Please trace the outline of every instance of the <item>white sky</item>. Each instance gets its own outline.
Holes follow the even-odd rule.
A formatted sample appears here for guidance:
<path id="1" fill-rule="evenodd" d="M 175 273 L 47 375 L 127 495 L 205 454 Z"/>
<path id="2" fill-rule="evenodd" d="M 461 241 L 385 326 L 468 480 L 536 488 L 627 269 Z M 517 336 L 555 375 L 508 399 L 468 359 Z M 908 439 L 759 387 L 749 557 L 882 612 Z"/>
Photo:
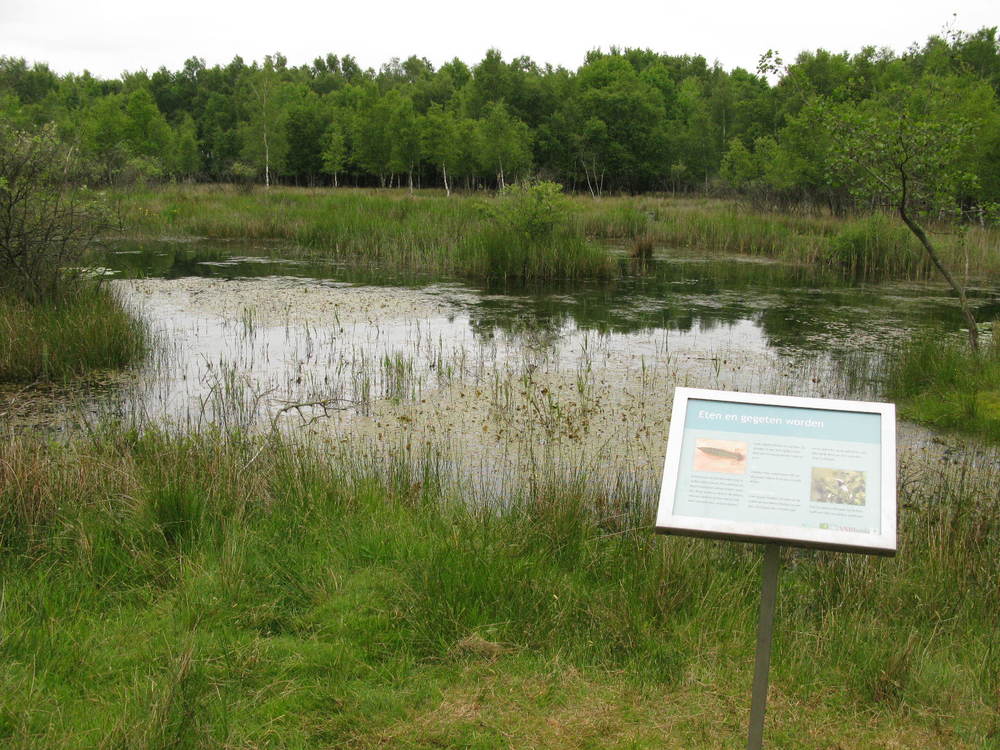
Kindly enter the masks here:
<path id="1" fill-rule="evenodd" d="M 362 67 L 378 67 L 392 57 L 425 56 L 436 66 L 456 56 L 471 65 L 481 60 L 487 48 L 498 47 L 506 60 L 522 55 L 576 70 L 588 49 L 613 45 L 646 48 L 669 54 L 700 54 L 728 69 L 738 66 L 754 71 L 760 54 L 773 47 L 790 63 L 801 50 L 857 51 L 868 43 L 901 51 L 950 25 L 967 32 L 1000 24 L 1000 3 L 996 0 L 844 0 L 834 3 L 799 0 L 705 2 L 701 0 L 578 0 L 574 2 L 546 0 L 407 0 L 306 2 L 291 0 L 0 0 L 0 54 L 46 63 L 59 73 L 88 71 L 109 79 L 127 70 L 180 69 L 187 57 L 200 56 L 210 65 L 227 63 L 238 53 L 248 62 L 280 50 L 294 66 L 330 52 L 354 55 Z"/>

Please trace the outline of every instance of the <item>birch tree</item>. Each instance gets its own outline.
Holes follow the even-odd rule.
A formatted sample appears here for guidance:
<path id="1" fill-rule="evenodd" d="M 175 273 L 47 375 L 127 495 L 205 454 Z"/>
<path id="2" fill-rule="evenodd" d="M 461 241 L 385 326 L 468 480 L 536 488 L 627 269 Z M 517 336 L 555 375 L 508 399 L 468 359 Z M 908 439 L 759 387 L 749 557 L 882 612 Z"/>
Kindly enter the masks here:
<path id="1" fill-rule="evenodd" d="M 968 328 L 969 345 L 975 351 L 979 350 L 977 324 L 964 288 L 945 264 L 924 225 L 924 217 L 934 217 L 958 211 L 960 198 L 975 188 L 976 178 L 965 168 L 964 157 L 968 144 L 974 139 L 977 127 L 976 114 L 968 110 L 970 91 L 953 80 L 927 79 L 918 87 L 893 87 L 877 98 L 858 103 L 829 107 L 828 122 L 832 138 L 831 165 L 859 198 L 885 202 L 891 205 L 902 221 L 918 240 L 933 264 L 956 295 Z"/>
<path id="2" fill-rule="evenodd" d="M 451 189 L 449 179 L 449 167 L 454 172 L 460 153 L 459 149 L 457 120 L 454 114 L 435 104 L 430 107 L 423 121 L 423 148 L 427 159 L 441 170 L 444 185 L 447 195 L 451 196 Z"/>
<path id="3" fill-rule="evenodd" d="M 522 173 L 530 169 L 531 159 L 531 132 L 524 123 L 509 113 L 503 102 L 495 102 L 486 106 L 481 124 L 482 133 L 481 156 L 484 168 L 492 171 L 496 174 L 497 184 L 501 190 L 506 186 L 506 175 Z"/>
<path id="4" fill-rule="evenodd" d="M 243 142 L 242 156 L 264 173 L 266 187 L 270 187 L 272 170 L 283 165 L 288 146 L 285 127 L 287 90 L 282 83 L 273 56 L 267 55 L 261 67 L 250 68 L 241 81 L 240 94 L 248 119 L 240 129 Z"/>

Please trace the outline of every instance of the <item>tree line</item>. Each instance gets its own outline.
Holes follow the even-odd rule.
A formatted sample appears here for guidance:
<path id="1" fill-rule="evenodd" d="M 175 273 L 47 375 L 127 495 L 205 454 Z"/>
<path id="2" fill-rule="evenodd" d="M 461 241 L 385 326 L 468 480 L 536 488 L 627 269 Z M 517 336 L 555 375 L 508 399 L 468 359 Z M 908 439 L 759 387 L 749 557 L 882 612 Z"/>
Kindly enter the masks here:
<path id="1" fill-rule="evenodd" d="M 961 129 L 962 145 L 952 166 L 960 184 L 953 196 L 962 209 L 982 212 L 1000 203 L 1000 53 L 995 27 L 971 33 L 947 32 L 901 53 L 869 46 L 856 54 L 806 51 L 787 66 L 774 51 L 763 56 L 757 70 L 725 70 L 700 56 L 673 56 L 640 49 L 592 50 L 577 70 L 541 65 L 524 56 L 508 61 L 495 49 L 471 67 L 457 58 L 436 68 L 425 58 L 394 59 L 375 70 L 361 68 L 353 57 L 328 54 L 307 65 L 291 66 L 280 53 L 248 64 L 238 57 L 221 67 L 192 56 L 181 70 L 140 71 L 105 81 L 87 73 L 58 75 L 45 64 L 0 57 L 0 116 L 14 127 L 33 131 L 50 124 L 93 165 L 95 179 L 107 184 L 160 179 L 330 185 L 493 188 L 529 175 L 558 181 L 569 189 L 591 193 L 736 189 L 770 204 L 819 203 L 838 210 L 862 200 L 843 176 L 843 151 L 836 144 L 844 123 L 911 116 Z"/>

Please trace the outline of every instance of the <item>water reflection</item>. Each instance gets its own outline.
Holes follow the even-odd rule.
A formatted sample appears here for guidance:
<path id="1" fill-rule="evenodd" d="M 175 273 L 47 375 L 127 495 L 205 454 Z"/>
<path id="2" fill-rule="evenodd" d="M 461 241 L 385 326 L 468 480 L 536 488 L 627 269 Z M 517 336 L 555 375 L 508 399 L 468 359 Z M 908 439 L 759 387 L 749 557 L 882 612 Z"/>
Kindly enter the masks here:
<path id="1" fill-rule="evenodd" d="M 116 408 L 141 412 L 146 417 L 221 422 L 230 417 L 244 428 L 284 404 L 330 401 L 361 405 L 406 393 L 411 398 L 462 377 L 481 377 L 487 366 L 568 369 L 598 366 L 623 370 L 668 361 L 690 385 L 857 398 L 877 396 L 879 362 L 889 343 L 918 328 L 961 328 L 959 308 L 941 286 L 928 284 L 860 284 L 808 267 L 741 259 L 680 257 L 653 262 L 642 270 L 607 283 L 548 284 L 540 287 L 473 285 L 466 281 L 386 273 L 377 269 L 348 269 L 322 260 L 280 257 L 281 249 L 252 242 L 127 242 L 113 246 L 99 262 L 122 278 L 176 280 L 174 286 L 144 287 L 134 297 L 158 329 L 168 354 L 151 363 Z M 979 290 L 975 297 L 981 319 L 1000 315 L 1000 297 L 995 290 Z M 237 417 L 225 411 L 237 402 Z"/>
<path id="2" fill-rule="evenodd" d="M 212 242 L 152 242 L 115 244 L 100 262 L 117 273 L 117 278 L 245 278 L 287 276 L 365 285 L 423 288 L 432 282 L 439 293 L 447 295 L 449 287 L 476 298 L 467 308 L 471 329 L 481 336 L 545 330 L 559 332 L 571 323 L 576 329 L 607 333 L 627 333 L 656 329 L 688 332 L 752 321 L 759 326 L 770 347 L 799 351 L 816 351 L 836 346 L 861 334 L 866 336 L 930 326 L 959 329 L 963 318 L 951 296 L 941 285 L 904 283 L 880 285 L 861 284 L 815 268 L 748 259 L 710 259 L 683 257 L 650 263 L 644 272 L 604 283 L 547 284 L 543 287 L 472 285 L 462 279 L 444 280 L 372 269 L 345 268 L 324 260 L 281 259 L 282 248 L 236 241 Z M 1000 316 L 1000 292 L 994 288 L 970 291 L 982 321 Z"/>

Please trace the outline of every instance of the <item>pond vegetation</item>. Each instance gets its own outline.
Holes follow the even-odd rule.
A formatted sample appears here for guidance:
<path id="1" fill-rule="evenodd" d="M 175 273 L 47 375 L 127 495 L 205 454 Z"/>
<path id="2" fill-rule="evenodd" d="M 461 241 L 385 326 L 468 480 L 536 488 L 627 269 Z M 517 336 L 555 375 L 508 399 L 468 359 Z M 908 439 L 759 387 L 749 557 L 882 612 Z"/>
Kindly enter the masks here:
<path id="1" fill-rule="evenodd" d="M 480 196 L 446 198 L 429 190 L 415 195 L 402 191 L 277 189 L 247 194 L 216 186 L 182 186 L 129 192 L 121 196 L 122 209 L 132 232 L 147 238 L 174 236 L 285 241 L 294 249 L 314 251 L 316 256 L 362 265 L 475 278 L 549 280 L 606 277 L 613 272 L 605 250 L 584 241 L 583 237 L 618 242 L 627 251 L 640 241 L 664 251 L 681 248 L 764 257 L 831 268 L 851 279 L 929 279 L 936 273 L 911 233 L 888 217 L 877 215 L 855 219 L 760 211 L 728 201 L 657 198 L 564 198 L 559 231 L 561 255 L 526 241 L 524 232 L 493 218 L 505 199 Z M 973 280 L 1000 274 L 1000 258 L 995 250 L 1000 238 L 996 229 L 972 227 L 957 235 L 952 227 L 941 226 L 942 252 L 947 261 Z M 510 248 L 499 256 L 496 247 Z"/>

